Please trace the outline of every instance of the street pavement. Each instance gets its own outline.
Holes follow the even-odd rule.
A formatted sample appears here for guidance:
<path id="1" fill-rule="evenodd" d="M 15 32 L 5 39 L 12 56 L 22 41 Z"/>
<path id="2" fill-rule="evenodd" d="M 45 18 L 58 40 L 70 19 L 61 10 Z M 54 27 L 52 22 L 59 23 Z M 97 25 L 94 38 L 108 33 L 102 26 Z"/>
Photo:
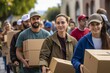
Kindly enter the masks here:
<path id="1" fill-rule="evenodd" d="M 3 61 L 3 57 L 0 57 L 0 73 L 7 73 L 5 69 L 5 66 Z M 10 73 L 13 73 L 11 70 Z"/>

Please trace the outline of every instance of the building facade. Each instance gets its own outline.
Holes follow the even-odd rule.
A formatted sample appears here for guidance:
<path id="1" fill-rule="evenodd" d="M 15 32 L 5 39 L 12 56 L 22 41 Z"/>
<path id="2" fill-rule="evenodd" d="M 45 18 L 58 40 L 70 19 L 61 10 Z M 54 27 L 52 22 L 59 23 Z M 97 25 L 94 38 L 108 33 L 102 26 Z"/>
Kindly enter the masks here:
<path id="1" fill-rule="evenodd" d="M 108 15 L 109 21 L 110 19 L 110 8 L 109 10 L 110 6 L 110 0 L 62 0 L 61 9 L 61 13 L 62 13 L 66 14 L 70 17 L 75 21 L 77 21 L 77 17 L 81 14 L 85 14 L 85 15 L 89 16 L 95 12 L 96 12 L 97 9 L 102 8 L 106 9 L 108 14 L 107 17 Z"/>

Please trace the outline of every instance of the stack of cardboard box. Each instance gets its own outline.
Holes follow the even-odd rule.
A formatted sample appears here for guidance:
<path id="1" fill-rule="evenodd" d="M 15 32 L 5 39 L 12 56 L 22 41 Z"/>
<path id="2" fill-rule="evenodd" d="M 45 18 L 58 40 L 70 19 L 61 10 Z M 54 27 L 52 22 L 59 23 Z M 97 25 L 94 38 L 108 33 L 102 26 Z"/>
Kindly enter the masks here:
<path id="1" fill-rule="evenodd" d="M 110 50 L 92 50 L 88 49 L 90 50 L 85 50 L 84 64 L 84 73 L 110 73 L 110 68 L 109 70 L 110 66 Z"/>
<path id="2" fill-rule="evenodd" d="M 51 73 L 75 73 L 75 71 L 71 63 L 71 61 L 69 61 L 57 58 L 53 57 L 50 64 L 49 68 L 50 68 Z"/>
<path id="3" fill-rule="evenodd" d="M 42 44 L 43 44 L 44 39 L 29 39 L 23 42 L 23 52 L 24 58 L 28 60 L 29 67 L 30 66 L 38 66 L 39 62 L 39 56 Z"/>

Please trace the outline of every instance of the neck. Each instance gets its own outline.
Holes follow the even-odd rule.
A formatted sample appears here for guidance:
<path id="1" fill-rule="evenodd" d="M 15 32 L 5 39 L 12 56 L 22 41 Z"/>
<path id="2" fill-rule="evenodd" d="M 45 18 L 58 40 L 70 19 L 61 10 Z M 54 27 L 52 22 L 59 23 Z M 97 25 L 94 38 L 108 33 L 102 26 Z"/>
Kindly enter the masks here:
<path id="1" fill-rule="evenodd" d="M 31 30 L 34 32 L 39 32 L 41 28 L 40 27 L 36 28 L 31 27 Z"/>
<path id="2" fill-rule="evenodd" d="M 100 38 L 100 34 L 92 34 L 92 36 L 96 38 Z"/>
<path id="3" fill-rule="evenodd" d="M 58 32 L 58 34 L 61 38 L 65 38 L 66 36 L 66 32 Z"/>
<path id="4" fill-rule="evenodd" d="M 79 26 L 80 31 L 81 30 L 84 30 L 84 27 Z"/>

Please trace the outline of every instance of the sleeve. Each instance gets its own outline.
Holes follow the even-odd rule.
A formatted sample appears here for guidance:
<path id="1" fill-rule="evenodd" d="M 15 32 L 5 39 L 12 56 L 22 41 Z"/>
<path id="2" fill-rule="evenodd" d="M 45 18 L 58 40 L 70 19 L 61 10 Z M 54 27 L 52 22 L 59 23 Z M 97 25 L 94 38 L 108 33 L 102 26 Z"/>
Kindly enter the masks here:
<path id="1" fill-rule="evenodd" d="M 51 41 L 48 37 L 44 42 L 41 49 L 40 54 L 40 60 L 39 64 L 42 65 L 48 66 L 48 61 L 51 53 L 52 43 L 52 39 Z"/>
<path id="2" fill-rule="evenodd" d="M 45 35 L 46 37 L 46 38 L 50 36 L 51 34 L 47 31 Z"/>
<path id="3" fill-rule="evenodd" d="M 76 71 L 80 71 L 80 67 L 79 67 L 81 63 L 82 65 L 84 53 L 83 42 L 81 41 L 79 41 L 75 48 L 73 57 L 71 61 L 73 65 L 76 70 Z"/>
<path id="4" fill-rule="evenodd" d="M 16 47 L 19 48 L 23 48 L 23 42 L 25 39 L 25 35 L 21 32 L 18 37 L 16 43 Z"/>
<path id="5" fill-rule="evenodd" d="M 16 45 L 17 36 L 16 35 L 18 34 L 15 34 L 12 39 L 11 41 L 10 48 L 10 57 L 12 62 L 17 61 L 18 61 L 18 60 L 16 56 L 16 49 L 15 45 Z"/>

